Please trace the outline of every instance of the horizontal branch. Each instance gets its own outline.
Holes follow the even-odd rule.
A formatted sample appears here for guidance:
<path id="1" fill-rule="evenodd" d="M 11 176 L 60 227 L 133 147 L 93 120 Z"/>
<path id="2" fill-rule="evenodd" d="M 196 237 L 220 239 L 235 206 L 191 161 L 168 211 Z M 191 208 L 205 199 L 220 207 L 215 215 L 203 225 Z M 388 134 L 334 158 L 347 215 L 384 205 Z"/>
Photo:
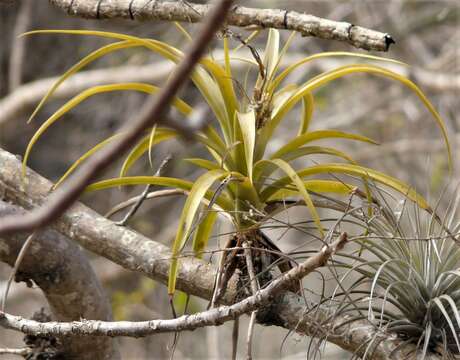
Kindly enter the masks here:
<path id="1" fill-rule="evenodd" d="M 309 36 L 346 42 L 354 47 L 368 50 L 387 51 L 389 47 L 394 41 L 389 34 L 384 33 L 351 24 L 347 22 L 340 22 L 321 18 L 311 15 L 288 10 L 251 8 L 236 5 L 229 13 L 227 23 L 231 26 L 257 28 L 271 28 L 291 30 L 299 32 L 304 36 Z M 199 22 L 206 18 L 210 11 L 210 6 L 181 1 L 122 0 L 101 1 L 97 0 L 50 0 L 51 3 L 70 15 L 94 19 L 127 19 L 144 21 L 151 20 L 158 20 L 188 22 Z"/>
<path id="2" fill-rule="evenodd" d="M 25 357 L 31 352 L 29 348 L 0 348 L 0 355 L 15 355 Z"/>
<path id="3" fill-rule="evenodd" d="M 0 326 L 32 335 L 53 336 L 68 336 L 72 335 L 89 336 L 125 336 L 138 337 L 167 332 L 178 332 L 195 329 L 207 326 L 217 326 L 234 319 L 242 315 L 267 305 L 278 294 L 292 283 L 301 279 L 319 267 L 324 266 L 329 258 L 344 246 L 347 240 L 347 236 L 344 232 L 333 244 L 323 246 L 323 248 L 302 263 L 271 282 L 266 288 L 258 291 L 253 295 L 231 306 L 224 306 L 191 315 L 185 315 L 175 319 L 165 320 L 155 320 L 135 322 L 122 321 L 118 322 L 94 321 L 90 320 L 59 323 L 55 322 L 43 323 L 8 314 L 0 311 Z"/>

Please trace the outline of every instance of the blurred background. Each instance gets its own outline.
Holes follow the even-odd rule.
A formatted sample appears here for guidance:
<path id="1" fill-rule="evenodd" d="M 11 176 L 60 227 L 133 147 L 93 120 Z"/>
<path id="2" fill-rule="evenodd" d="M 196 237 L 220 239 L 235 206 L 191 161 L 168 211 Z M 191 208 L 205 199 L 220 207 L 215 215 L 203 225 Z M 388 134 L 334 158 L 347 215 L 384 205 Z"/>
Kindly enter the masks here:
<path id="1" fill-rule="evenodd" d="M 380 146 L 364 145 L 341 141 L 338 146 L 362 164 L 387 173 L 409 183 L 434 202 L 447 184 L 455 184 L 459 181 L 460 101 L 460 6 L 458 0 L 412 1 L 408 0 L 354 1 L 265 0 L 240 2 L 245 6 L 290 9 L 340 21 L 345 21 L 391 34 L 396 42 L 388 53 L 374 54 L 406 62 L 410 67 L 390 65 L 391 69 L 406 75 L 420 86 L 445 121 L 452 143 L 455 166 L 454 174 L 449 178 L 445 148 L 441 135 L 430 114 L 414 94 L 399 83 L 367 75 L 352 75 L 314 92 L 316 104 L 312 127 L 344 130 L 368 136 L 380 142 Z M 161 86 L 172 67 L 162 59 L 139 49 L 131 49 L 109 55 L 89 66 L 86 74 L 71 82 L 62 94 L 48 103 L 31 124 L 25 124 L 34 107 L 50 86 L 50 78 L 59 75 L 87 54 L 107 42 L 93 37 L 53 35 L 40 35 L 18 38 L 17 34 L 36 29 L 91 29 L 120 32 L 162 40 L 182 49 L 188 40 L 171 24 L 162 22 L 142 23 L 126 21 L 91 21 L 68 17 L 44 1 L 22 0 L 0 3 L 0 146 L 10 152 L 21 155 L 34 132 L 65 100 L 97 82 L 142 80 Z M 34 148 L 29 167 L 55 182 L 79 156 L 131 119 L 146 98 L 141 94 L 124 92 L 97 96 L 84 102 L 47 131 Z M 88 254 L 96 271 L 112 302 L 114 318 L 118 320 L 143 320 L 171 317 L 165 286 L 128 271 L 104 259 Z M 183 199 L 148 201 L 130 222 L 130 226 L 159 242 L 170 244 L 174 235 Z M 228 358 L 231 352 L 231 324 L 216 328 L 209 328 L 181 334 L 175 358 Z M 303 359 L 309 340 L 280 328 L 256 326 L 254 352 L 256 358 Z M 159 335 L 142 339 L 119 339 L 123 359 L 168 358 L 172 335 Z M 202 152 L 200 146 L 179 141 L 162 144 L 154 153 L 157 164 L 170 152 L 175 157 L 166 171 L 167 175 L 197 177 L 180 159 Z M 286 64 L 317 52 L 328 51 L 360 51 L 342 43 L 296 36 L 285 59 Z M 14 285 L 9 298 L 10 312 L 27 316 L 47 305 L 39 288 L 27 288 L 23 283 Z M 83 198 L 84 203 L 104 214 L 116 204 L 142 191 L 138 188 L 92 194 Z M 299 84 L 318 73 L 351 62 L 338 58 L 303 67 L 285 81 Z M 295 109 L 279 131 L 276 141 L 283 142 L 295 133 L 299 109 Z M 21 347 L 22 335 L 0 328 L 0 347 Z M 282 250 L 299 247 L 304 241 L 296 233 L 283 234 Z M 197 90 L 190 86 L 180 94 L 187 102 L 197 105 L 201 100 Z M 333 346 L 326 346 L 323 358 L 341 358 L 341 351 Z M 9 275 L 10 267 L 0 263 L 0 289 Z M 247 319 L 241 322 L 240 350 L 243 357 Z M 193 298 L 190 305 L 190 311 L 205 309 L 205 301 Z M 144 159 L 133 172 L 149 174 L 148 160 Z M 217 235 L 229 231 L 229 226 L 223 223 L 218 226 L 215 239 L 225 241 L 225 237 Z M 267 34 L 263 32 L 253 43 L 257 49 L 263 49 Z M 239 67 L 235 76 L 243 81 L 245 68 Z M 115 175 L 120 167 L 118 163 L 105 177 Z M 184 25 L 193 36 L 197 26 Z M 314 289 L 316 279 L 312 278 L 306 286 Z M 245 37 L 250 33 L 240 29 L 234 29 Z M 289 32 L 281 32 L 283 40 L 289 36 Z M 294 219 L 302 214 L 292 213 Z"/>

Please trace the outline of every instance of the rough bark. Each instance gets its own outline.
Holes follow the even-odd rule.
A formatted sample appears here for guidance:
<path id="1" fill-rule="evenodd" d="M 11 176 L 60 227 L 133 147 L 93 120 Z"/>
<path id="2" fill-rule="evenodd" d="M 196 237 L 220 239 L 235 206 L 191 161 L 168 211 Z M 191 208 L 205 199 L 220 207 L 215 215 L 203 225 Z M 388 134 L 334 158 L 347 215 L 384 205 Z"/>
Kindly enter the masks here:
<path id="1" fill-rule="evenodd" d="M 275 28 L 298 31 L 304 36 L 312 36 L 324 39 L 331 39 L 346 42 L 355 47 L 368 50 L 387 51 L 389 47 L 394 41 L 389 34 L 384 33 L 354 25 L 347 22 L 339 22 L 321 18 L 311 15 L 288 10 L 251 8 L 236 5 L 230 12 L 227 19 L 227 24 L 239 27 Z M 210 6 L 181 1 L 121 0 L 104 1 L 96 0 L 50 0 L 50 2 L 70 15 L 94 19 L 114 19 L 118 18 L 145 21 L 150 20 L 158 20 L 192 22 L 198 22 L 207 17 L 210 11 Z"/>
<path id="2" fill-rule="evenodd" d="M 111 321 L 111 307 L 106 295 L 100 284 L 87 259 L 76 244 L 54 230 L 48 230 L 39 234 L 34 240 L 20 267 L 16 277 L 16 281 L 33 281 L 41 288 L 49 304 L 55 319 L 61 321 L 74 321 L 82 318 Z M 101 337 L 103 338 L 61 338 L 66 356 L 82 359 L 110 359 L 119 357 L 113 340 Z M 27 236 L 26 234 L 17 233 L 11 236 L 0 238 L 0 260 L 12 266 Z M 0 220 L 3 216 L 14 214 L 20 217 L 25 211 L 19 207 L 0 201 Z"/>

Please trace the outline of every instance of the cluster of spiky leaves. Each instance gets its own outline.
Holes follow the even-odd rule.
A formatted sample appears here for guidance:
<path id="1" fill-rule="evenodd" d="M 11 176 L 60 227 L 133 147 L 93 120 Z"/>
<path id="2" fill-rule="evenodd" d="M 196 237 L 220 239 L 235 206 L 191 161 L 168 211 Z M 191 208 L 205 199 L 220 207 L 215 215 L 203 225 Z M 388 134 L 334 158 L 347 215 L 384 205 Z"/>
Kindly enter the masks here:
<path id="1" fill-rule="evenodd" d="M 419 208 L 401 200 L 397 210 L 385 200 L 376 207 L 372 217 L 368 217 L 366 211 L 360 211 L 353 215 L 355 225 L 360 223 L 367 235 L 353 238 L 360 246 L 355 253 L 340 253 L 334 262 L 336 267 L 345 269 L 345 273 L 337 279 L 339 284 L 330 300 L 336 307 L 335 314 L 345 315 L 349 319 L 339 327 L 358 320 L 365 320 L 387 333 L 395 333 L 408 342 L 415 343 L 420 359 L 424 359 L 429 351 L 441 353 L 444 358 L 450 359 L 460 354 L 460 226 L 457 209 L 460 203 L 458 197 L 453 196 L 446 210 L 446 216 L 442 219 L 433 213 L 421 212 Z M 376 335 L 367 345 L 367 358 L 372 358 L 372 348 L 379 340 Z"/>
<path id="2" fill-rule="evenodd" d="M 263 58 L 252 50 L 253 57 L 241 57 L 237 50 L 230 51 L 227 37 L 223 38 L 224 58 L 216 61 L 211 55 L 202 59 L 190 78 L 212 111 L 216 121 L 192 137 L 209 152 L 210 157 L 186 160 L 205 172 L 194 181 L 178 178 L 155 176 L 127 176 L 130 169 L 144 154 L 151 154 L 155 145 L 181 135 L 176 130 L 165 127 L 155 127 L 134 147 L 124 162 L 119 177 L 98 182 L 88 187 L 89 191 L 121 186 L 147 184 L 181 189 L 188 192 L 173 246 L 173 258 L 170 271 L 169 292 L 174 293 L 178 262 L 177 257 L 194 233 L 193 248 L 198 257 L 207 245 L 216 217 L 216 211 L 227 214 L 237 231 L 259 226 L 260 218 L 251 218 L 255 210 L 263 214 L 268 203 L 294 197 L 302 199 L 322 236 L 324 230 L 311 197 L 311 192 L 343 194 L 349 193 L 356 187 L 337 180 L 317 179 L 316 175 L 345 174 L 363 179 L 364 185 L 368 179 L 390 187 L 407 196 L 424 209 L 428 209 L 427 203 L 406 184 L 385 174 L 358 165 L 346 154 L 334 148 L 310 145 L 314 141 L 333 138 L 353 140 L 373 144 L 372 140 L 363 136 L 335 130 L 310 130 L 314 100 L 312 92 L 334 80 L 355 73 L 366 73 L 396 80 L 414 92 L 436 120 L 449 147 L 445 127 L 439 115 L 420 89 L 408 79 L 383 67 L 367 64 L 349 64 L 320 74 L 301 84 L 284 84 L 284 79 L 302 65 L 328 57 L 356 57 L 368 60 L 398 62 L 370 55 L 341 52 L 331 52 L 316 54 L 292 64 L 281 72 L 280 63 L 293 37 L 280 50 L 280 37 L 278 31 L 270 30 Z M 143 47 L 177 64 L 184 56 L 181 51 L 163 42 L 115 33 L 92 31 L 47 30 L 32 32 L 93 36 L 111 39 L 115 42 L 95 50 L 72 67 L 52 87 L 34 112 L 32 118 L 52 95 L 62 82 L 102 56 L 124 49 Z M 30 142 L 24 157 L 24 167 L 33 146 L 46 130 L 66 113 L 89 97 L 103 93 L 126 90 L 154 94 L 159 91 L 159 87 L 144 83 L 119 83 L 93 87 L 72 98 L 43 123 Z M 268 144 L 277 129 L 293 107 L 299 104 L 304 104 L 297 135 L 271 154 L 266 154 Z M 252 91 L 245 90 L 248 96 L 242 100 L 238 98 L 232 68 L 234 61 L 244 61 L 259 74 Z M 296 171 L 291 164 L 293 160 L 316 154 L 324 154 L 336 157 L 343 162 L 316 164 Z M 99 144 L 78 159 L 58 183 L 59 184 L 83 161 L 111 141 L 116 141 L 119 133 Z M 178 97 L 172 105 L 186 118 L 195 110 Z M 273 180 L 275 174 L 284 174 Z M 204 203 L 206 210 L 200 211 Z"/>

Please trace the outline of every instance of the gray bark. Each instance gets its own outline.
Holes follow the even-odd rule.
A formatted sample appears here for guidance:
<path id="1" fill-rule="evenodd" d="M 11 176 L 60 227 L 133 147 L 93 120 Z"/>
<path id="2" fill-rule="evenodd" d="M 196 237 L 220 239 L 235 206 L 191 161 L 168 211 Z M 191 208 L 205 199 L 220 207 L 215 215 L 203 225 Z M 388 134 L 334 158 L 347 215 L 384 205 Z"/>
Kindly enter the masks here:
<path id="1" fill-rule="evenodd" d="M 297 31 L 303 35 L 346 42 L 355 47 L 368 50 L 387 51 L 389 47 L 394 41 L 390 35 L 344 22 L 339 22 L 321 18 L 312 15 L 299 13 L 294 11 L 275 9 L 250 8 L 236 5 L 229 13 L 227 20 L 227 24 L 239 27 L 264 28 L 273 28 Z M 122 0 L 101 1 L 91 0 L 50 0 L 50 2 L 70 15 L 95 19 L 114 19 L 119 18 L 144 21 L 151 20 L 180 21 L 193 23 L 201 21 L 209 15 L 210 5 L 203 5 L 180 1 Z"/>
<path id="2" fill-rule="evenodd" d="M 33 280 L 42 290 L 49 304 L 55 319 L 59 321 L 73 321 L 83 318 L 110 321 L 112 316 L 110 303 L 86 257 L 76 244 L 54 230 L 47 230 L 42 232 L 35 238 L 22 262 L 16 277 L 16 281 L 28 281 Z M 67 337 L 62 339 L 65 355 L 82 359 L 110 359 L 119 357 L 113 339 L 105 338 L 71 338 Z M 27 236 L 26 234 L 18 233 L 14 235 L 0 238 L 0 260 L 12 266 Z M 19 207 L 0 200 L 0 219 L 4 216 L 14 214 L 19 216 L 26 212 Z"/>

